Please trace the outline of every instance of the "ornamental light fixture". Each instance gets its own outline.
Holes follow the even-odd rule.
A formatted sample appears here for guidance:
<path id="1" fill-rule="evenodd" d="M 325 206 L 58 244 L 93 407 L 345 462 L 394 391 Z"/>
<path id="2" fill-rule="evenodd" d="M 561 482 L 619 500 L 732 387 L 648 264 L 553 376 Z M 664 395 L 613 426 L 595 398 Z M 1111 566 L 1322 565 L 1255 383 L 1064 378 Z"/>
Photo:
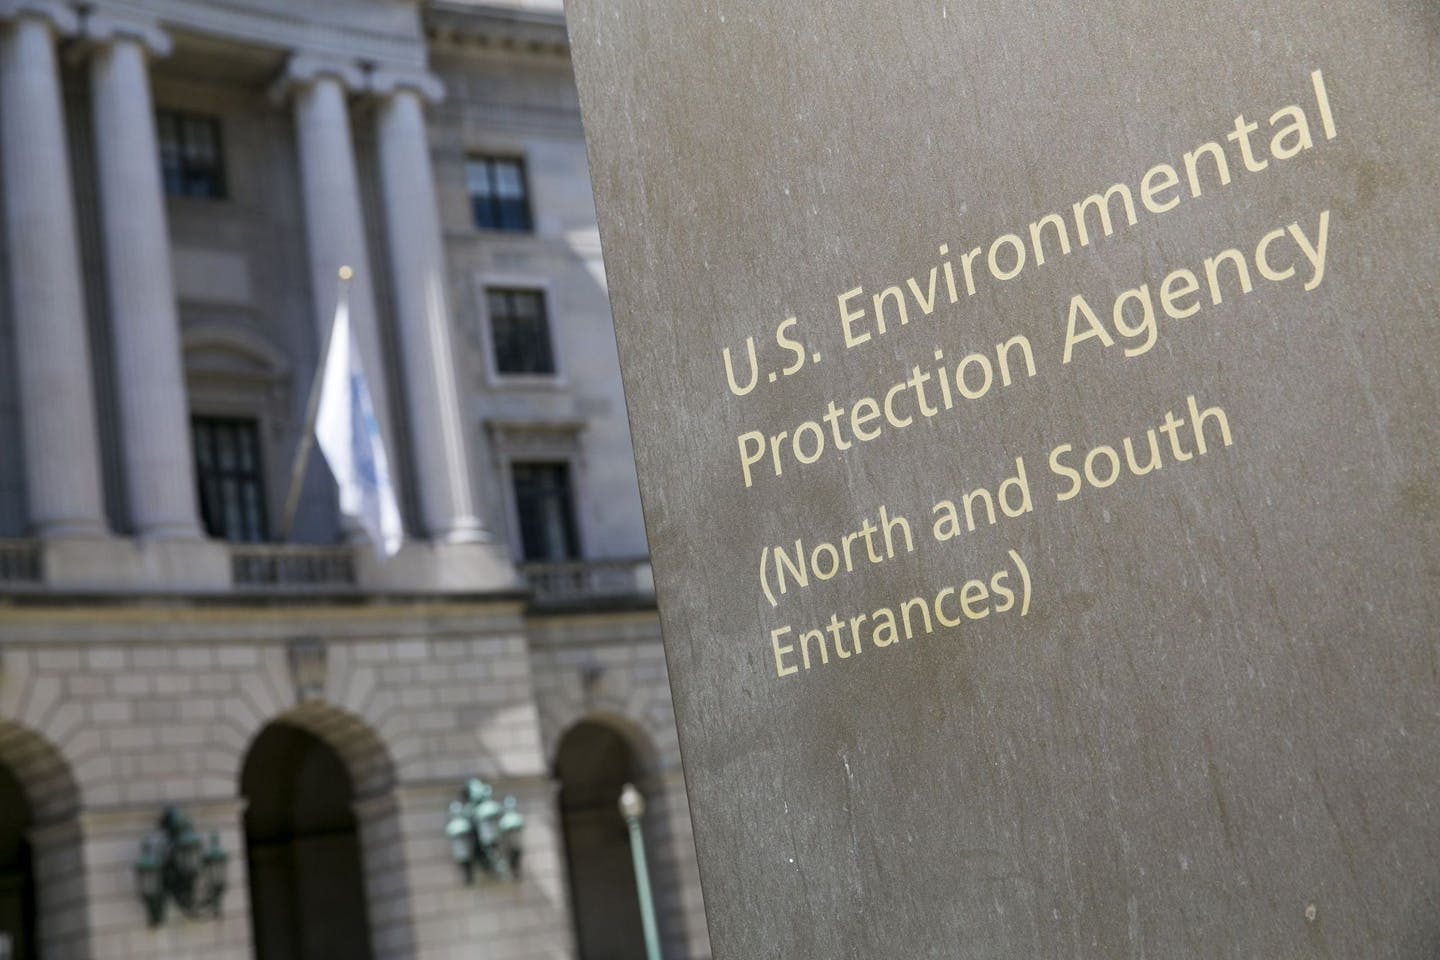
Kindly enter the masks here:
<path id="1" fill-rule="evenodd" d="M 473 884 L 476 866 L 497 879 L 518 880 L 520 873 L 521 851 L 520 840 L 525 818 L 519 813 L 516 798 L 507 795 L 503 801 L 496 800 L 492 787 L 478 778 L 471 778 L 460 791 L 459 798 L 450 804 L 445 828 L 453 860 L 460 867 L 466 884 Z"/>
<path id="2" fill-rule="evenodd" d="M 218 833 L 211 833 L 208 843 L 195 828 L 190 818 L 173 806 L 167 806 L 158 821 L 157 829 L 142 840 L 140 856 L 134 865 L 141 898 L 146 905 L 150 927 L 157 927 L 165 921 L 167 902 L 172 900 L 185 916 L 195 918 L 220 916 L 221 903 L 226 887 L 226 877 L 229 854 L 223 849 Z"/>

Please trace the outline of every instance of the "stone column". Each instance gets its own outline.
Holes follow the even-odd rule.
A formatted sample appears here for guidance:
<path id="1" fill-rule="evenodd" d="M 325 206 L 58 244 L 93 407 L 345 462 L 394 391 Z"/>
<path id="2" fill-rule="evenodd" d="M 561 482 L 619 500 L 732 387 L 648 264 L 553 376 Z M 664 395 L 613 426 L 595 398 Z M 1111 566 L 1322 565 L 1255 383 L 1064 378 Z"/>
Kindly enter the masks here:
<path id="1" fill-rule="evenodd" d="M 167 220 L 158 162 L 159 155 L 146 54 L 167 55 L 169 38 L 151 25 L 122 23 L 98 13 L 87 20 L 87 35 L 99 42 L 90 65 L 93 113 L 110 317 L 114 332 L 116 379 L 130 515 L 137 535 L 149 538 L 198 538 L 197 497 Z"/>
<path id="2" fill-rule="evenodd" d="M 471 542 L 487 538 L 474 507 L 466 445 L 466 431 L 451 342 L 451 316 L 448 301 L 448 277 L 426 130 L 422 97 L 439 98 L 440 82 L 426 75 L 403 78 L 377 74 L 372 80 L 381 99 L 377 118 L 379 165 L 388 237 L 389 259 L 402 354 L 409 427 L 417 466 L 416 479 L 425 530 L 432 539 L 452 543 Z"/>
<path id="3" fill-rule="evenodd" d="M 0 182 L 4 188 L 10 280 L 30 522 L 35 532 L 42 537 L 99 536 L 106 534 L 93 383 L 76 232 L 76 223 L 55 46 L 55 31 L 73 32 L 78 24 L 69 8 L 28 0 L 0 0 L 0 47 Z"/>
<path id="4" fill-rule="evenodd" d="M 351 328 L 358 341 L 368 382 L 394 475 L 399 456 L 389 418 L 390 409 L 360 194 L 346 91 L 363 89 L 365 78 L 357 66 L 298 56 L 291 59 L 282 83 L 293 100 L 299 154 L 300 180 L 312 290 L 319 344 L 323 344 L 333 322 L 339 269 L 343 264 L 355 270 L 348 292 Z"/>

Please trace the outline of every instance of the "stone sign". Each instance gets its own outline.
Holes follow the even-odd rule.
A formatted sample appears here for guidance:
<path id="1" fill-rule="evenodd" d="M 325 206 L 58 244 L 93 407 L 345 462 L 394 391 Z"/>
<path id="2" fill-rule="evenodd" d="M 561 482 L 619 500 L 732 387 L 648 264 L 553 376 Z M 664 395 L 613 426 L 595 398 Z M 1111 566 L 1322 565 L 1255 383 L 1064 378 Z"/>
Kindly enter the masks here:
<path id="1" fill-rule="evenodd" d="M 1440 257 L 1440 8 L 1430 1 L 1189 4 L 655 0 L 570 0 L 567 10 L 715 957 L 721 960 L 875 958 L 1433 957 L 1440 946 Z"/>

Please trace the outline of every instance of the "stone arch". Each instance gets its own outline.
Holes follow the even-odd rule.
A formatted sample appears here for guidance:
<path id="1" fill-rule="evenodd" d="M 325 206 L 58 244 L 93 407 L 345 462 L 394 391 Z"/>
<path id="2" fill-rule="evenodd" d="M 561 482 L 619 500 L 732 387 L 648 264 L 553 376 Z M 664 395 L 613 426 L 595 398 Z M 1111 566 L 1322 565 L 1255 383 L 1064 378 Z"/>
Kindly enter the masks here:
<path id="1" fill-rule="evenodd" d="M 633 753 L 636 761 L 637 787 L 640 780 L 648 779 L 663 770 L 663 759 L 654 739 L 640 722 L 627 716 L 618 709 L 608 706 L 579 713 L 562 726 L 560 735 L 556 737 L 550 760 L 551 770 L 556 769 L 562 744 L 566 735 L 579 726 L 587 723 L 596 724 L 609 729 L 622 739 Z"/>
<path id="2" fill-rule="evenodd" d="M 14 722 L 0 719 L 0 763 L 12 772 L 25 790 L 32 817 L 38 826 L 73 818 L 80 810 L 80 793 L 72 772 L 59 750 L 38 734 Z"/>
<path id="3" fill-rule="evenodd" d="M 325 701 L 316 699 L 307 701 L 274 717 L 271 721 L 291 724 L 307 731 L 326 743 L 343 761 L 351 778 L 357 802 L 384 795 L 393 788 L 397 780 L 396 767 L 390 751 L 377 731 L 364 718 Z"/>
<path id="4" fill-rule="evenodd" d="M 317 698 L 275 715 L 258 729 L 245 752 L 240 773 L 240 790 L 251 806 L 246 815 L 246 854 L 250 864 L 252 920 L 255 925 L 257 957 L 269 955 L 262 944 L 260 911 L 291 896 L 276 897 L 264 884 L 293 884 L 296 875 L 280 878 L 283 868 L 256 858 L 273 854 L 259 848 L 275 846 L 274 822 L 267 822 L 263 838 L 257 832 L 262 826 L 250 813 L 275 807 L 255 801 L 261 790 L 287 790 L 286 783 L 263 784 L 263 766 L 268 757 L 285 756 L 294 760 L 275 771 L 300 783 L 302 764 L 334 772 L 327 780 L 346 779 L 348 784 L 334 784 L 344 796 L 328 795 L 326 811 L 296 809 L 290 825 L 301 831 L 301 823 L 325 817 L 329 828 L 340 827 L 340 844 L 354 842 L 354 850 L 331 850 L 330 867 L 359 872 L 357 900 L 349 905 L 366 914 L 368 935 L 359 951 L 352 944 L 340 949 L 345 956 L 360 960 L 411 956 L 414 943 L 409 890 L 401 841 L 396 767 L 390 749 L 374 728 L 361 717 Z M 338 889 L 346 878 L 327 869 L 326 889 Z M 293 849 L 282 855 L 293 858 L 305 837 L 297 834 L 288 841 Z M 293 791 L 298 804 L 311 800 L 309 791 Z M 305 914 L 303 903 L 281 925 Z M 349 914 L 343 920 L 352 926 L 358 918 Z M 290 955 L 281 949 L 273 955 Z"/>
<path id="5" fill-rule="evenodd" d="M 76 885 L 84 883 L 84 853 L 79 818 L 82 798 L 71 768 L 58 749 L 41 735 L 17 723 L 0 719 L 0 774 L 9 774 L 21 795 L 20 811 L 0 810 L 0 822 L 8 814 L 19 818 L 11 827 L 19 832 L 16 859 L 23 864 L 23 876 L 17 876 L 17 908 L 34 916 L 25 920 L 26 933 L 17 933 L 17 939 L 32 936 L 35 942 L 20 947 L 16 956 L 74 957 L 88 955 L 86 897 L 77 894 Z M 0 823 L 0 834 L 5 834 L 5 823 Z"/>

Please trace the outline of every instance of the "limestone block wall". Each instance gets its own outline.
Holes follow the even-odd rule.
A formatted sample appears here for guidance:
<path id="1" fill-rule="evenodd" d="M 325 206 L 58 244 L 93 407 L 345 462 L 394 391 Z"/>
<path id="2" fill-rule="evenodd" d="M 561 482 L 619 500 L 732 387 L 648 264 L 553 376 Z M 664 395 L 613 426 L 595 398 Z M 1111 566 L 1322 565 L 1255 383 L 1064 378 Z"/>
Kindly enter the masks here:
<path id="1" fill-rule="evenodd" d="M 0 759 L 24 784 L 40 826 L 35 835 L 41 890 L 41 937 L 50 957 L 79 960 L 138 958 L 249 958 L 251 949 L 240 774 L 251 743 L 267 724 L 278 719 L 310 731 L 340 756 L 353 785 L 375 958 L 526 960 L 571 957 L 562 853 L 535 704 L 522 609 L 517 602 L 393 603 L 373 601 L 360 605 L 164 604 L 0 609 Z M 217 830 L 233 855 L 222 919 L 173 921 L 154 931 L 148 928 L 132 870 L 140 842 L 166 803 L 176 803 L 206 832 Z M 518 797 L 527 820 L 523 880 L 512 885 L 487 880 L 466 888 L 452 862 L 443 830 L 445 808 L 464 779 L 477 774 Z"/>

